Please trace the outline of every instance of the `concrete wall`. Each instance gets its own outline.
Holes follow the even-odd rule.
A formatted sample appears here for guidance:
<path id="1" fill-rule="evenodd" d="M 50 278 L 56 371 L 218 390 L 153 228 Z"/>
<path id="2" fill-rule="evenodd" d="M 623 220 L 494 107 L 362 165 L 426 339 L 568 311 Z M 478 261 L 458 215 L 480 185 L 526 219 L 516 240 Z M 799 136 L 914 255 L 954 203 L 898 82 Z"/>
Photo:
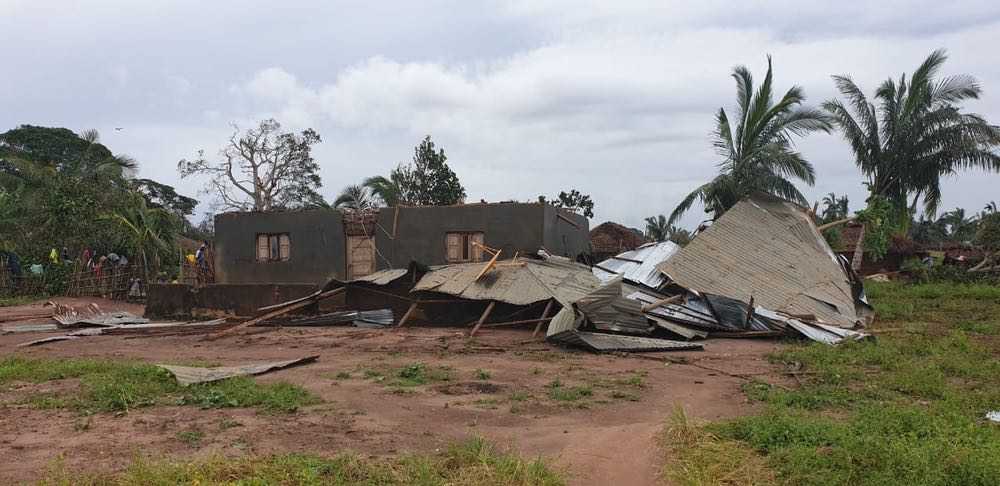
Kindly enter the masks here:
<path id="1" fill-rule="evenodd" d="M 566 211 L 560 213 L 575 222 L 575 226 L 556 216 L 558 209 L 537 203 L 494 203 L 451 206 L 406 207 L 381 209 L 377 218 L 378 225 L 374 231 L 377 250 L 376 269 L 405 268 L 412 260 L 431 266 L 446 263 L 446 232 L 483 232 L 485 245 L 502 250 L 501 258 L 511 258 L 516 252 L 522 255 L 533 254 L 543 247 L 556 254 L 573 258 L 580 254 L 589 252 L 589 222 L 585 217 Z M 333 277 L 346 278 L 346 254 L 343 218 L 336 210 L 311 210 L 294 212 L 260 213 L 227 213 L 216 216 L 215 266 L 217 283 L 322 283 Z M 285 262 L 256 262 L 256 235 L 260 233 L 290 233 L 290 260 Z"/>
<path id="2" fill-rule="evenodd" d="M 211 315 L 218 313 L 240 316 L 256 316 L 258 308 L 284 302 L 311 294 L 316 290 L 316 286 L 308 284 L 213 284 L 198 288 L 185 284 L 149 284 L 145 313 L 146 317 L 155 318 L 186 319 L 196 316 Z M 320 308 L 330 309 L 343 306 L 343 299 L 330 298 L 321 302 Z"/>
<path id="3" fill-rule="evenodd" d="M 259 213 L 226 213 L 215 216 L 215 262 L 216 282 L 229 284 L 242 283 L 296 283 L 321 284 L 333 277 L 344 277 L 346 255 L 342 214 L 334 210 L 298 211 Z M 280 262 L 257 262 L 256 257 L 256 236 L 261 233 L 288 233 L 290 242 L 289 260 Z"/>
<path id="4" fill-rule="evenodd" d="M 589 245 L 589 231 L 587 219 L 579 215 L 567 214 L 578 223 L 579 229 L 555 217 L 555 207 L 533 203 L 493 203 L 435 207 L 406 207 L 396 208 L 382 209 L 378 218 L 380 229 L 376 230 L 376 245 L 382 255 L 377 257 L 377 268 L 405 268 L 412 260 L 429 265 L 446 263 L 446 232 L 484 232 L 484 245 L 502 250 L 501 258 L 511 258 L 516 252 L 522 255 L 535 253 L 542 246 L 558 254 L 574 257 L 579 253 L 586 252 Z M 395 238 L 390 237 L 395 226 Z"/>
<path id="5" fill-rule="evenodd" d="M 580 254 L 590 254 L 589 220 L 584 216 L 570 211 L 560 209 L 549 205 L 544 205 L 544 214 L 543 246 L 549 251 L 555 254 L 575 259 Z M 571 220 L 575 225 L 565 220 Z M 565 219 L 556 215 L 562 215 Z"/>

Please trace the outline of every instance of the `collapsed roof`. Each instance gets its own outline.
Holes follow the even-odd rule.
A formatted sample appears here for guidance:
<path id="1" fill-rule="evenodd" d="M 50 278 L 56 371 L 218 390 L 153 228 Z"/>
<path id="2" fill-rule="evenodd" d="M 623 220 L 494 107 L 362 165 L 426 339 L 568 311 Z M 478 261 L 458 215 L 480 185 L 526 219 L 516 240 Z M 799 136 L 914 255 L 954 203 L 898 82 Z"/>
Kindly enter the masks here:
<path id="1" fill-rule="evenodd" d="M 694 292 L 724 296 L 768 309 L 798 316 L 813 316 L 820 322 L 844 328 L 852 328 L 867 322 L 869 311 L 859 286 L 853 285 L 854 277 L 839 257 L 835 255 L 805 210 L 794 204 L 771 196 L 758 194 L 739 202 L 673 256 L 657 267 L 675 283 Z"/>

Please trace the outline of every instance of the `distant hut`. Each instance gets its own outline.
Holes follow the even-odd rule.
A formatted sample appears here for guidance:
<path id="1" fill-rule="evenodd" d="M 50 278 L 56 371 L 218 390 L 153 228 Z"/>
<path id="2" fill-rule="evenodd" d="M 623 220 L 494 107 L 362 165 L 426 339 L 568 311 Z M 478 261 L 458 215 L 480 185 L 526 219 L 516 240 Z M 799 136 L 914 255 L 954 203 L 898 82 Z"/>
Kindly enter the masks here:
<path id="1" fill-rule="evenodd" d="M 632 250 L 650 241 L 639 231 L 610 221 L 599 225 L 590 231 L 591 248 L 594 261 L 601 261 L 623 252 Z"/>

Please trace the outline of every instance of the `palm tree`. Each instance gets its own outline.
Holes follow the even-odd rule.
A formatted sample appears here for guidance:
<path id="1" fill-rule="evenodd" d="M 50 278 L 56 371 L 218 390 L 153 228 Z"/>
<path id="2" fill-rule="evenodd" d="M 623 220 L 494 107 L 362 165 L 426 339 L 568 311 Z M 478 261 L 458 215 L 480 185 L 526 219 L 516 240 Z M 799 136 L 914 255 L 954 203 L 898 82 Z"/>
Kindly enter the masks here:
<path id="1" fill-rule="evenodd" d="M 795 85 L 775 104 L 773 99 L 772 64 L 769 55 L 767 72 L 762 84 L 755 93 L 752 75 L 745 66 L 735 67 L 732 76 L 736 80 L 738 108 L 735 131 L 725 110 L 721 107 L 716 116 L 716 126 L 713 136 L 713 143 L 722 160 L 719 164 L 720 173 L 712 180 L 696 189 L 681 201 L 671 215 L 668 222 L 674 223 L 698 200 L 716 218 L 742 199 L 755 192 L 763 192 L 807 205 L 804 197 L 788 178 L 797 179 L 811 185 L 815 182 L 813 166 L 792 148 L 792 136 L 803 136 L 814 131 L 828 132 L 832 127 L 828 116 L 820 110 L 801 106 L 805 99 L 803 90 Z"/>
<path id="2" fill-rule="evenodd" d="M 836 194 L 831 192 L 823 198 L 824 209 L 821 218 L 823 223 L 827 223 L 837 221 L 846 218 L 849 212 L 849 201 L 847 195 L 838 197 Z"/>
<path id="3" fill-rule="evenodd" d="M 954 75 L 939 80 L 934 77 L 947 58 L 943 50 L 936 50 L 924 61 L 908 80 L 905 74 L 896 81 L 890 78 L 883 82 L 876 91 L 874 101 L 870 101 L 850 77 L 843 75 L 833 77 L 837 87 L 846 99 L 846 104 L 837 99 L 826 102 L 823 106 L 834 118 L 844 137 L 851 145 L 858 166 L 866 177 L 871 196 L 884 197 L 900 208 L 906 208 L 908 198 L 912 195 L 911 212 L 915 210 L 918 199 L 923 197 L 925 214 L 934 214 L 941 201 L 940 177 L 962 169 L 975 168 L 1000 171 L 1000 156 L 992 151 L 1000 142 L 1000 127 L 988 124 L 980 115 L 963 113 L 956 103 L 969 99 L 977 99 L 982 91 L 977 81 L 969 75 Z"/>
<path id="4" fill-rule="evenodd" d="M 103 216 L 102 219 L 110 221 L 116 224 L 123 230 L 122 237 L 126 244 L 141 257 L 142 261 L 145 280 L 149 280 L 151 258 L 154 270 L 159 269 L 159 254 L 161 250 L 169 250 L 172 246 L 173 239 L 171 227 L 171 215 L 167 210 L 160 208 L 152 208 L 147 205 L 145 199 L 141 194 L 133 193 L 131 204 L 126 205 L 124 210 Z"/>
<path id="5" fill-rule="evenodd" d="M 692 238 L 691 232 L 685 229 L 674 226 L 667 223 L 667 218 L 662 214 L 657 216 L 645 218 L 646 227 L 645 236 L 649 239 L 658 242 L 671 241 L 681 246 L 686 245 Z"/>
<path id="6" fill-rule="evenodd" d="M 947 228 L 949 237 L 954 241 L 964 242 L 969 241 L 974 237 L 977 227 L 976 217 L 967 217 L 964 208 L 955 208 L 954 210 L 944 213 L 939 220 Z"/>
<path id="7" fill-rule="evenodd" d="M 998 206 L 997 202 L 993 201 L 991 201 L 985 205 L 984 209 L 984 213 L 995 213 L 1000 212 L 1000 210 L 998 210 Z"/>
<path id="8" fill-rule="evenodd" d="M 343 189 L 334 202 L 333 207 L 351 210 L 361 210 L 370 209 L 376 207 L 375 201 L 373 201 L 372 196 L 368 189 L 361 185 L 349 185 Z"/>
<path id="9" fill-rule="evenodd" d="M 645 218 L 646 227 L 645 232 L 645 236 L 649 239 L 656 242 L 662 242 L 667 240 L 670 229 L 670 227 L 665 216 L 661 214 L 661 215 L 654 217 L 653 216 Z"/>
<path id="10" fill-rule="evenodd" d="M 412 169 L 408 166 L 401 164 L 390 172 L 389 177 L 379 176 L 370 177 L 364 180 L 362 185 L 370 190 L 372 195 L 381 200 L 383 205 L 389 207 L 415 204 L 414 198 L 415 183 Z"/>

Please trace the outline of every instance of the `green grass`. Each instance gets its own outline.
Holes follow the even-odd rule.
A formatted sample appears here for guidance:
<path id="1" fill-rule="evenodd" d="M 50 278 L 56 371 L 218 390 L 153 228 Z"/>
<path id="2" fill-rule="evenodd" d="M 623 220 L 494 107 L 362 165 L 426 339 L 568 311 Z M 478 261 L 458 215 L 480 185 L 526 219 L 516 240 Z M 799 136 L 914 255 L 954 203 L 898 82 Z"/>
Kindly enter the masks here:
<path id="1" fill-rule="evenodd" d="M 563 478 L 540 460 L 526 460 L 515 454 L 501 451 L 479 438 L 453 445 L 437 455 L 409 455 L 393 459 L 369 459 L 356 454 L 345 453 L 332 458 L 295 454 L 233 458 L 215 457 L 197 462 L 177 463 L 136 459 L 124 472 L 89 476 L 66 470 L 64 465 L 56 464 L 41 483 L 48 485 L 111 485 L 122 486 L 192 484 L 207 485 L 424 485 L 465 485 L 554 486 L 564 484 Z"/>
<path id="2" fill-rule="evenodd" d="M 240 377 L 211 383 L 181 387 L 169 372 L 156 366 L 139 362 L 81 359 L 46 359 L 12 356 L 0 359 L 0 389 L 15 381 L 38 383 L 67 379 L 78 379 L 80 385 L 55 392 L 35 393 L 27 397 L 26 403 L 36 408 L 49 409 L 72 409 L 83 413 L 106 412 L 126 412 L 131 409 L 160 404 L 175 404 L 194 405 L 205 408 L 254 407 L 266 412 L 277 413 L 290 413 L 302 406 L 317 403 L 318 399 L 299 386 L 286 383 L 260 384 L 248 377 Z"/>
<path id="3" fill-rule="evenodd" d="M 593 396 L 593 391 L 592 387 L 588 385 L 570 386 L 564 386 L 558 379 L 551 382 L 547 385 L 549 398 L 553 400 L 567 402 L 574 402 Z"/>
<path id="4" fill-rule="evenodd" d="M 4 297 L 0 297 L 0 307 L 8 307 L 24 305 L 29 304 L 45 297 L 46 296 L 40 295 L 36 295 L 34 296 L 24 296 Z"/>
<path id="5" fill-rule="evenodd" d="M 802 386 L 788 391 L 755 381 L 743 387 L 747 395 L 765 406 L 760 414 L 703 427 L 703 432 L 753 451 L 765 461 L 779 483 L 811 485 L 841 484 L 862 485 L 1000 485 L 1000 425 L 983 420 L 986 411 L 1000 409 L 1000 341 L 995 337 L 1000 326 L 1000 288 L 983 285 L 921 285 L 881 284 L 869 286 L 869 296 L 880 319 L 873 328 L 879 336 L 876 341 L 852 343 L 834 347 L 817 344 L 796 344 L 770 357 L 774 361 L 802 371 Z M 725 469 L 721 458 L 716 466 Z M 682 457 L 698 452 L 681 452 Z"/>

